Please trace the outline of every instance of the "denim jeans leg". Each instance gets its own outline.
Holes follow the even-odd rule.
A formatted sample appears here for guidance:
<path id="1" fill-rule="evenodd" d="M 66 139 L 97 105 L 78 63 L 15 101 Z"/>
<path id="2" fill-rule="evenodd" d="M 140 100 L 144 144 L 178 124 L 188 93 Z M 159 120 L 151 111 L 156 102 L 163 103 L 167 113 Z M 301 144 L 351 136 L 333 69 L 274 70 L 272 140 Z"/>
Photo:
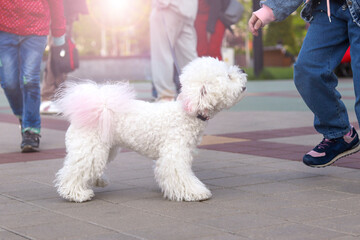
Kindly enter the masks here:
<path id="1" fill-rule="evenodd" d="M 20 45 L 20 86 L 22 90 L 23 96 L 23 128 L 26 129 L 30 128 L 35 132 L 39 133 L 41 124 L 40 113 L 39 111 L 41 98 L 40 93 L 40 77 L 42 57 L 46 46 L 47 40 L 47 36 L 24 36 Z"/>
<path id="2" fill-rule="evenodd" d="M 351 48 L 350 50 L 351 58 L 351 63 L 353 75 L 354 86 L 356 98 L 355 107 L 355 111 L 359 124 L 360 122 L 360 53 L 360 28 L 357 24 L 350 20 L 348 26 L 349 32 L 349 36 Z M 350 13 L 349 16 L 350 18 Z"/>
<path id="3" fill-rule="evenodd" d="M 334 10 L 334 15 L 332 12 L 332 21 L 330 24 L 326 11 L 326 5 L 322 4 L 325 6 L 320 6 L 313 14 L 314 18 L 310 25 L 301 50 L 294 68 L 294 76 L 295 84 L 304 101 L 314 114 L 314 128 L 326 138 L 331 139 L 341 137 L 347 133 L 350 129 L 350 125 L 346 108 L 344 104 L 341 100 L 341 95 L 336 89 L 338 82 L 337 76 L 333 73 L 333 69 L 338 65 L 349 44 L 347 30 L 347 22 L 336 15 L 336 11 L 341 8 L 339 4 L 336 6 L 332 5 L 332 10 Z"/>
<path id="4" fill-rule="evenodd" d="M 19 56 L 18 45 L 19 39 L 17 35 L 4 32 L 0 31 L 0 75 L 1 85 L 8 100 L 10 106 L 14 114 L 20 118 L 22 117 L 23 112 L 22 95 L 20 87 L 19 78 Z"/>

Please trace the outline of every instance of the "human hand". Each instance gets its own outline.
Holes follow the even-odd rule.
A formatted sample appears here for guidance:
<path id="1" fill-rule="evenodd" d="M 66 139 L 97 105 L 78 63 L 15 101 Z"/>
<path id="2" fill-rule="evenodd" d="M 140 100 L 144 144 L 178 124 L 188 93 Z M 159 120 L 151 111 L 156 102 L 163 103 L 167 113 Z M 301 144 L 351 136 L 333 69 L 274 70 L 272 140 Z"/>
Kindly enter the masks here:
<path id="1" fill-rule="evenodd" d="M 65 34 L 59 37 L 53 37 L 52 45 L 57 46 L 61 46 L 65 44 Z"/>
<path id="2" fill-rule="evenodd" d="M 250 19 L 249 18 L 248 27 L 249 29 L 254 36 L 258 36 L 258 31 L 262 26 L 263 28 L 263 22 L 254 14 L 253 13 Z"/>

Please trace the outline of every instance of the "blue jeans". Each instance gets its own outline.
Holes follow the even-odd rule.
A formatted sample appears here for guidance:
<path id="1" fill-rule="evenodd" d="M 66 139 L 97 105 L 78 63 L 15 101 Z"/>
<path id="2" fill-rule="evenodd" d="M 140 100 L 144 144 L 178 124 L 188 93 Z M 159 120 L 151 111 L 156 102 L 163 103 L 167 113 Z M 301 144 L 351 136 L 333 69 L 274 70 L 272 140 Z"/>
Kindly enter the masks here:
<path id="1" fill-rule="evenodd" d="M 341 137 L 350 131 L 350 125 L 347 110 L 344 104 L 341 100 L 341 95 L 336 89 L 339 81 L 333 72 L 334 68 L 339 64 L 350 43 L 351 51 L 353 78 L 356 98 L 355 107 L 355 111 L 359 122 L 360 120 L 360 42 L 360 28 L 352 19 L 349 9 L 345 6 L 341 5 L 335 1 L 331 1 L 331 18 L 332 22 L 329 22 L 326 10 L 326 1 L 321 1 L 314 11 L 312 20 L 294 68 L 294 76 L 295 84 L 304 101 L 314 114 L 314 127 L 319 133 L 323 134 L 325 138 L 331 139 Z"/>
<path id="2" fill-rule="evenodd" d="M 33 35 L 29 36 L 22 36 L 0 31 L 0 74 L 1 86 L 4 90 L 6 96 L 13 112 L 18 118 L 22 120 L 22 125 L 23 131 L 30 130 L 39 133 L 41 124 L 39 109 L 41 99 L 40 98 L 40 77 L 42 57 L 47 43 L 47 36 L 37 36 Z"/>

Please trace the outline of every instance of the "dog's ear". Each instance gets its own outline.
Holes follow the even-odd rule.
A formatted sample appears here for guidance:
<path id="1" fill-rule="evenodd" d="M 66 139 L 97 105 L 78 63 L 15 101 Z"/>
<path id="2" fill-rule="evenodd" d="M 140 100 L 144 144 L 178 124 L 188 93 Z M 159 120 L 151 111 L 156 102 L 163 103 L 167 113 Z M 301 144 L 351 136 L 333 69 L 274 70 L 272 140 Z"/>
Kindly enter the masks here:
<path id="1" fill-rule="evenodd" d="M 208 109 L 207 111 L 208 104 L 206 99 L 208 95 L 208 92 L 205 85 L 204 85 L 199 89 L 191 92 L 183 91 L 179 94 L 178 99 L 178 100 L 182 101 L 183 105 L 183 109 L 190 115 L 195 116 L 199 114 L 206 115 L 207 115 Z"/>

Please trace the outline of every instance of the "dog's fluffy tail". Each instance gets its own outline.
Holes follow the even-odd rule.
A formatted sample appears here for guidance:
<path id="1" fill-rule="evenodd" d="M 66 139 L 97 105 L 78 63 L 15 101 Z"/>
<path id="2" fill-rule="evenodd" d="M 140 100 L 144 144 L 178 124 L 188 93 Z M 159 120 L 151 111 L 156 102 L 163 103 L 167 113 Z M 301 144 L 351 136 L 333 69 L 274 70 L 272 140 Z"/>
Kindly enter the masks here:
<path id="1" fill-rule="evenodd" d="M 66 83 L 56 95 L 57 100 L 56 104 L 60 109 L 64 116 L 73 124 L 78 127 L 98 128 L 101 135 L 101 139 L 109 143 L 113 141 L 112 132 L 113 122 L 115 113 L 126 113 L 131 107 L 131 103 L 135 96 L 135 92 L 128 82 L 122 82 L 102 84 L 97 84 L 93 81 L 69 82 Z"/>

